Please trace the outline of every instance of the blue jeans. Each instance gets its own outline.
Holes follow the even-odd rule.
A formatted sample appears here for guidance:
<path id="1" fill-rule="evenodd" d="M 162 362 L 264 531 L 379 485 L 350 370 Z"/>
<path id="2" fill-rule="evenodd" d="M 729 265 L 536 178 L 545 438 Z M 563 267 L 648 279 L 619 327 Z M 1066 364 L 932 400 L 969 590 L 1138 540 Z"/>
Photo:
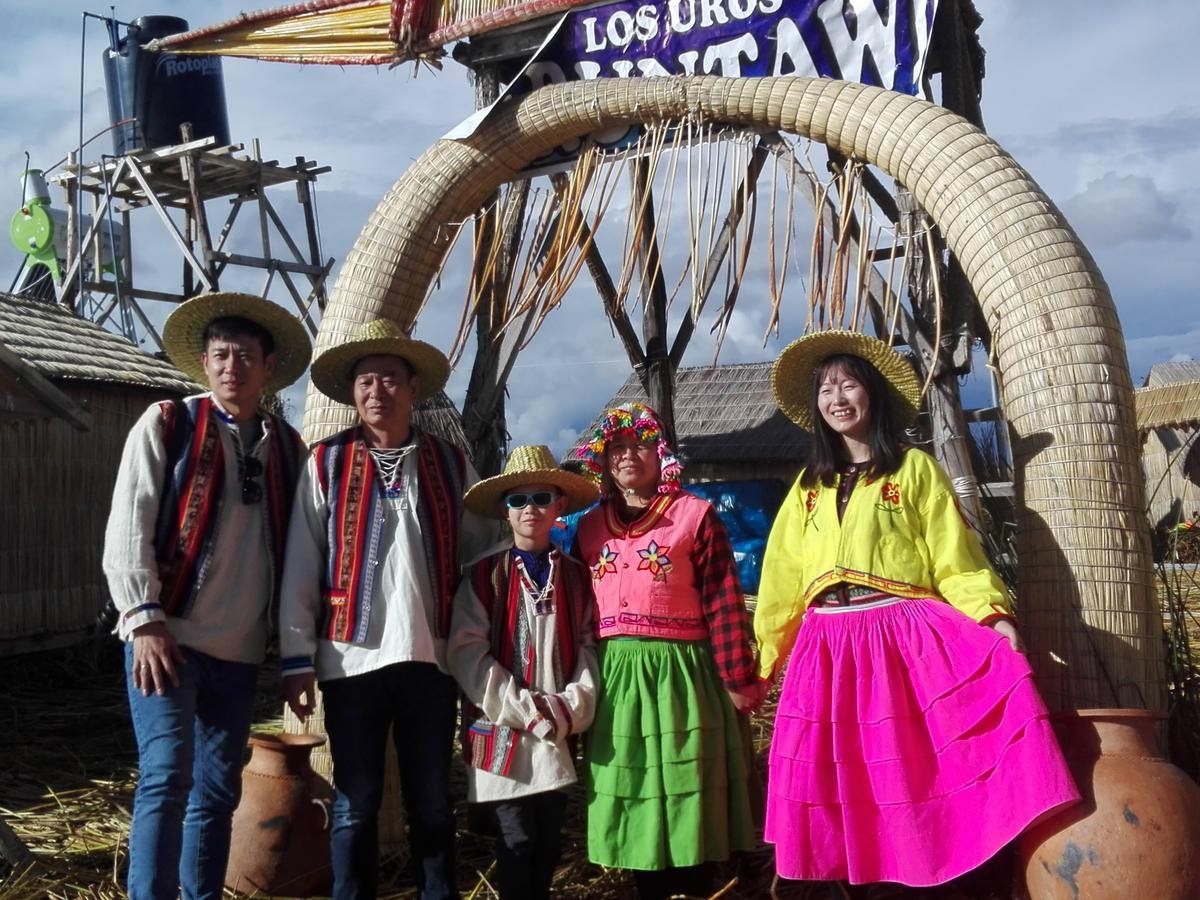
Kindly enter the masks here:
<path id="1" fill-rule="evenodd" d="M 456 715 L 457 683 L 431 663 L 404 662 L 387 666 L 371 672 L 322 682 L 326 729 L 329 735 L 336 793 L 331 831 L 331 844 L 335 900 L 356 900 L 376 897 L 378 866 L 378 812 L 382 798 L 388 730 L 392 728 L 398 760 L 402 795 L 408 819 L 410 846 L 421 900 L 452 900 L 459 896 L 455 880 L 455 817 L 449 794 L 449 776 Z"/>
<path id="2" fill-rule="evenodd" d="M 183 646 L 184 663 L 177 667 L 180 687 L 169 687 L 164 695 L 144 695 L 132 685 L 132 644 L 126 646 L 127 689 L 139 756 L 139 771 L 129 843 L 128 891 L 131 900 L 173 900 L 182 888 L 182 898 L 220 898 L 229 854 L 231 818 L 240 796 L 242 763 L 251 722 L 257 665 L 223 661 Z"/>

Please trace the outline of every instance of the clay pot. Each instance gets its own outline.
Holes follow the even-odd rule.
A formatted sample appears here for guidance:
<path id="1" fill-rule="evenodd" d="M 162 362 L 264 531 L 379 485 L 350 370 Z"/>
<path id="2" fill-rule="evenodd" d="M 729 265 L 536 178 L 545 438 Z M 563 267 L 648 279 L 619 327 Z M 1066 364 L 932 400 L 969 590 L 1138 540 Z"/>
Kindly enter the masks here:
<path id="1" fill-rule="evenodd" d="M 1154 731 L 1166 714 L 1134 709 L 1092 709 L 1055 716 L 1055 727 L 1084 802 L 1035 826 L 1022 837 L 1020 845 L 1028 892 L 1032 900 L 1125 900 L 1138 897 L 1156 900 L 1193 900 L 1200 897 L 1200 787 L 1158 753 Z"/>
<path id="2" fill-rule="evenodd" d="M 263 734 L 250 737 L 251 757 L 243 771 L 241 800 L 233 816 L 231 851 L 225 879 L 226 886 L 247 893 L 304 897 L 328 893 L 331 882 L 329 832 L 330 813 L 334 792 L 328 782 L 312 770 L 309 758 L 311 751 L 326 742 L 324 736 L 304 734 Z"/>

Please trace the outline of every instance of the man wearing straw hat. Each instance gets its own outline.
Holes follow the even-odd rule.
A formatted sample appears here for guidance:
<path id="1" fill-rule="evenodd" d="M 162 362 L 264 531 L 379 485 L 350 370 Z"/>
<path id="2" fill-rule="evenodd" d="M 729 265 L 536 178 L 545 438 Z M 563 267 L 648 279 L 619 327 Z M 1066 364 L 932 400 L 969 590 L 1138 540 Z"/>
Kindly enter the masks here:
<path id="1" fill-rule="evenodd" d="M 414 404 L 442 389 L 450 370 L 446 357 L 431 345 L 408 338 L 392 322 L 379 320 L 366 324 L 352 340 L 323 352 L 313 363 L 312 381 L 326 396 L 355 407 L 361 423 L 317 444 L 300 480 L 290 532 L 281 606 L 281 648 L 286 702 L 302 720 L 313 710 L 314 681 L 321 682 L 336 788 L 331 838 L 335 898 L 375 897 L 378 862 L 377 816 L 382 797 L 387 734 L 394 734 L 413 857 L 421 898 L 455 898 L 455 822 L 449 795 L 449 774 L 456 710 L 457 685 L 447 673 L 445 647 L 462 560 L 473 558 L 496 541 L 497 529 L 462 508 L 463 493 L 477 478 L 461 449 L 411 426 Z"/>
<path id="2" fill-rule="evenodd" d="M 189 300 L 174 311 L 163 326 L 163 345 L 177 368 L 210 390 L 181 400 L 155 403 L 135 423 L 124 448 L 105 537 L 103 566 L 119 617 L 117 631 L 126 644 L 129 702 L 139 754 L 139 772 L 129 842 L 128 892 L 131 898 L 220 897 L 229 851 L 231 816 L 239 798 L 243 752 L 250 727 L 256 675 L 266 649 L 270 605 L 276 595 L 292 499 L 306 451 L 298 434 L 279 417 L 259 408 L 263 391 L 280 391 L 303 373 L 312 350 L 302 324 L 280 307 L 264 299 L 243 294 L 214 293 Z"/>

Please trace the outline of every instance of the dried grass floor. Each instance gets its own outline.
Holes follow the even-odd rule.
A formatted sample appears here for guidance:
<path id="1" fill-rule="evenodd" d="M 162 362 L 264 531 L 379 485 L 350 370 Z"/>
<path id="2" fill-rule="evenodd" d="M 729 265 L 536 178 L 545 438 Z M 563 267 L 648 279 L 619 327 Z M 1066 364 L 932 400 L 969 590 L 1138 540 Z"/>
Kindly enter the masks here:
<path id="1" fill-rule="evenodd" d="M 124 691 L 120 647 L 108 639 L 69 651 L 0 660 L 0 815 L 34 855 L 34 865 L 21 873 L 0 866 L 0 900 L 122 898 L 126 845 L 136 773 L 136 754 Z M 851 897 L 959 900 L 1009 897 L 1010 867 L 1007 859 L 961 883 L 934 890 L 912 891 L 878 887 L 849 893 L 836 885 L 773 883 L 773 857 L 765 846 L 722 871 L 718 896 L 726 900 L 773 897 L 802 900 L 840 900 Z M 580 789 L 576 789 L 565 830 L 564 856 L 554 884 L 554 896 L 566 900 L 613 900 L 635 895 L 629 873 L 603 869 L 586 862 Z M 464 803 L 460 803 L 459 887 L 468 900 L 496 897 L 490 885 L 491 841 L 467 829 Z M 275 697 L 276 672 L 265 666 L 259 692 L 255 729 L 280 730 L 279 704 Z M 413 884 L 397 861 L 383 861 L 380 895 L 385 900 L 415 897 Z M 766 759 L 775 699 L 752 723 L 752 737 L 760 759 Z M 461 769 L 453 789 L 460 799 L 466 794 Z"/>

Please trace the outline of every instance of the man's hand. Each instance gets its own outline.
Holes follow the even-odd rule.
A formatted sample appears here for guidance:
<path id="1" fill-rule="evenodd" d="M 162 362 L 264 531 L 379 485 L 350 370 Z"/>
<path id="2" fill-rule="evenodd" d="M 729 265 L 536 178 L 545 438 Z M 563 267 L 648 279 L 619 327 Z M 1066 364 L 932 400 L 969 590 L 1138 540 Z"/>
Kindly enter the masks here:
<path id="1" fill-rule="evenodd" d="M 1013 650 L 1024 654 L 1024 647 L 1023 642 L 1015 625 L 1011 620 L 1004 618 L 998 618 L 990 624 L 991 628 L 1008 639 Z"/>
<path id="2" fill-rule="evenodd" d="M 141 690 L 143 696 L 148 696 L 152 690 L 161 697 L 165 692 L 169 681 L 175 688 L 180 684 L 176 667 L 185 661 L 181 650 L 164 622 L 151 622 L 134 630 L 132 672 L 132 681 L 135 688 Z"/>
<path id="3" fill-rule="evenodd" d="M 315 693 L 316 685 L 315 672 L 309 671 L 296 674 L 287 675 L 282 679 L 281 691 L 282 697 L 293 712 L 303 723 L 315 709 Z"/>
<path id="4" fill-rule="evenodd" d="M 765 697 L 767 689 L 767 683 L 763 681 L 756 681 L 750 685 L 737 689 L 726 688 L 735 708 L 739 714 L 750 715 L 757 712 Z"/>

